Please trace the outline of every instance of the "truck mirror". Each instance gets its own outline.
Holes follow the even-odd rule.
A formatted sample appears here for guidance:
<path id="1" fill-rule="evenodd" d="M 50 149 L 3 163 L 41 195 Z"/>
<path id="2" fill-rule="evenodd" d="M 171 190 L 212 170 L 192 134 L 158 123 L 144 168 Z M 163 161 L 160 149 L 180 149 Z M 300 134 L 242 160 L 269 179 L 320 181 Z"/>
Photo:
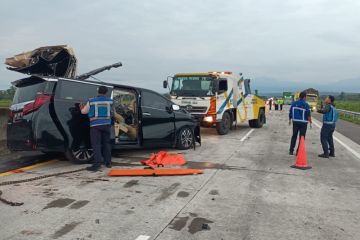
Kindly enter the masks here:
<path id="1" fill-rule="evenodd" d="M 167 88 L 168 87 L 168 83 L 167 80 L 164 80 L 163 83 L 163 88 Z"/>

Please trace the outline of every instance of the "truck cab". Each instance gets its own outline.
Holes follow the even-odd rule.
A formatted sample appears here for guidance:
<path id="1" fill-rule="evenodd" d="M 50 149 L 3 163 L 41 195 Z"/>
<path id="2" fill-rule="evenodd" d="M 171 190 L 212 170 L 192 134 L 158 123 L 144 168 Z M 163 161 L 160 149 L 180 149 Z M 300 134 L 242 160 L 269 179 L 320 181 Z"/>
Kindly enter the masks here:
<path id="1" fill-rule="evenodd" d="M 245 79 L 240 75 L 233 74 L 232 72 L 207 72 L 203 73 L 178 73 L 173 76 L 171 86 L 167 80 L 163 83 L 164 88 L 169 87 L 171 100 L 182 108 L 191 113 L 200 123 L 204 127 L 216 127 L 218 134 L 222 135 L 228 133 L 234 124 L 238 124 L 248 122 L 251 127 L 256 127 L 260 128 L 266 122 L 265 113 L 265 102 L 260 98 L 251 93 L 250 83 L 250 79 Z"/>
<path id="2" fill-rule="evenodd" d="M 309 94 L 309 92 L 306 96 L 306 100 L 310 107 L 311 111 L 317 111 L 318 105 L 318 96 L 315 94 Z"/>

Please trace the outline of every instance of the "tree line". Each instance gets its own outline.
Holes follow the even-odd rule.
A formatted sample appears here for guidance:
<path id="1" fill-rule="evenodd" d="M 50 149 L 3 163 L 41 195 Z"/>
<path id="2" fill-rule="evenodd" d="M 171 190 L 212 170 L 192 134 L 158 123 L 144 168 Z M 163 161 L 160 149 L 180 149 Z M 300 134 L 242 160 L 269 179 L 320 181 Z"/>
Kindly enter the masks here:
<path id="1" fill-rule="evenodd" d="M 13 86 L 12 85 L 9 89 L 5 90 L 0 90 L 0 100 L 12 100 L 16 90 L 17 89 Z"/>

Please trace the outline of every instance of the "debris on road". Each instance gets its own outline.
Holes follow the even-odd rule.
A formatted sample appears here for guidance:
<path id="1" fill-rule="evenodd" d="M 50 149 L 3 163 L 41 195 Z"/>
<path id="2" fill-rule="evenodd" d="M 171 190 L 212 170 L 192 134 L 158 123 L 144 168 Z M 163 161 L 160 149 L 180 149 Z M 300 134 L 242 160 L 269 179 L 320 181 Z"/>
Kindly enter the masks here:
<path id="1" fill-rule="evenodd" d="M 85 168 L 81 168 L 81 169 L 74 170 L 62 172 L 55 173 L 51 174 L 43 175 L 31 178 L 26 179 L 18 180 L 3 182 L 0 183 L 0 186 L 12 185 L 22 183 L 29 182 L 33 181 L 47 178 L 57 176 L 73 173 L 74 173 L 86 170 Z M 15 202 L 7 200 L 3 198 L 2 197 L 3 192 L 0 190 L 0 201 L 8 205 L 13 206 L 19 206 L 23 205 L 23 202 Z"/>

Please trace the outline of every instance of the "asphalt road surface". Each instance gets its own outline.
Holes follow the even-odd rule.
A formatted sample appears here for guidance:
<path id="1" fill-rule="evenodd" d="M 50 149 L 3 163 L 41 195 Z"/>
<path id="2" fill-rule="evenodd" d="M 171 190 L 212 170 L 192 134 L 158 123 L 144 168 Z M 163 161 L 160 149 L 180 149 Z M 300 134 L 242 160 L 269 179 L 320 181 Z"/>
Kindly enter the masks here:
<path id="1" fill-rule="evenodd" d="M 239 127 L 225 136 L 217 136 L 215 129 L 203 129 L 203 145 L 195 150 L 183 151 L 188 163 L 187 167 L 204 169 L 204 174 L 189 176 L 155 177 L 107 177 L 107 169 L 97 173 L 81 172 L 14 185 L 0 187 L 4 198 L 25 203 L 20 207 L 11 207 L 0 203 L 0 239 L 85 239 L 158 240 L 181 239 L 214 239 L 218 240 L 261 239 L 271 240 L 290 239 L 342 239 L 360 239 L 360 161 L 356 153 L 360 152 L 359 144 L 345 145 L 349 141 L 336 142 L 337 158 L 323 159 L 316 157 L 321 151 L 319 140 L 319 128 L 315 126 L 308 130 L 306 141 L 307 157 L 312 169 L 304 171 L 290 168 L 296 157 L 288 155 L 291 128 L 288 124 L 287 112 L 277 112 L 273 111 L 268 114 L 268 122 L 263 128 L 252 131 L 247 125 Z M 0 182 L 22 179 L 52 173 L 77 169 L 84 167 L 55 159 L 49 161 L 41 162 L 27 169 L 23 172 L 0 177 Z M 114 168 L 141 168 L 139 161 L 149 156 L 150 151 L 114 152 Z"/>
<path id="2" fill-rule="evenodd" d="M 338 119 L 338 120 L 336 124 L 336 130 L 358 144 L 360 144 L 360 126 L 354 123 Z M 320 121 L 322 121 L 322 114 L 316 113 L 312 113 L 312 116 L 316 119 Z"/>

